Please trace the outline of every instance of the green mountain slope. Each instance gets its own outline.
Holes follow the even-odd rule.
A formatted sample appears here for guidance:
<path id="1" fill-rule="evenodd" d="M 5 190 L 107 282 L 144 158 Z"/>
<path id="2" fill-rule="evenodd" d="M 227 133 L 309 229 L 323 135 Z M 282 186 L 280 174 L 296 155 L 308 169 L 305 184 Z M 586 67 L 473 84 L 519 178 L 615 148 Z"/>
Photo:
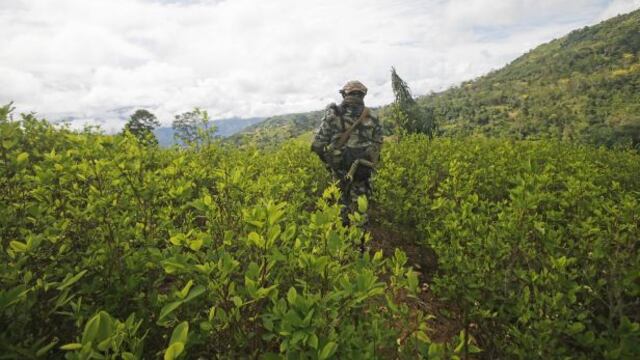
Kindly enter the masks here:
<path id="1" fill-rule="evenodd" d="M 584 140 L 590 143 L 609 145 L 616 143 L 633 141 L 636 145 L 640 139 L 640 10 L 613 18 L 598 25 L 577 30 L 561 38 L 540 46 L 517 59 L 502 69 L 438 94 L 422 97 L 418 100 L 421 105 L 432 107 L 444 134 L 485 134 L 491 136 L 506 136 L 520 138 L 535 138 L 548 137 L 575 140 Z"/>
<path id="2" fill-rule="evenodd" d="M 576 30 L 565 36 L 538 47 L 501 69 L 442 92 L 420 97 L 417 102 L 422 106 L 432 108 L 443 136 L 475 135 L 480 134 L 493 137 L 528 138 L 552 138 L 582 141 L 598 145 L 640 144 L 640 10 L 604 21 L 597 25 Z M 321 111 L 271 117 L 228 139 L 237 144 L 273 145 L 315 129 L 319 124 Z M 379 114 L 382 121 L 388 123 L 387 108 L 383 107 Z"/>
<path id="3" fill-rule="evenodd" d="M 243 131 L 229 137 L 228 141 L 240 145 L 254 144 L 260 147 L 266 147 L 280 143 L 288 139 L 294 138 L 311 131 L 319 126 L 322 115 L 322 111 L 313 111 L 313 112 L 279 115 L 268 118 L 263 121 L 245 128 Z"/>

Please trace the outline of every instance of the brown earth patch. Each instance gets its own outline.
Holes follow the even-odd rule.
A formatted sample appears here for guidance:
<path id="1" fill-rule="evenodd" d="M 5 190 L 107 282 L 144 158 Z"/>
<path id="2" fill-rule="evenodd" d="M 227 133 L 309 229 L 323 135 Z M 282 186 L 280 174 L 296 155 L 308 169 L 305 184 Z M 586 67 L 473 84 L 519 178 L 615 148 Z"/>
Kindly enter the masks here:
<path id="1" fill-rule="evenodd" d="M 435 253 L 425 245 L 418 244 L 419 238 L 416 229 L 394 229 L 389 226 L 373 221 L 369 228 L 372 239 L 369 245 L 372 252 L 380 250 L 387 256 L 393 256 L 396 248 L 404 251 L 407 256 L 407 265 L 413 268 L 419 275 L 422 290 L 417 299 L 406 299 L 406 303 L 416 311 L 420 311 L 432 317 L 428 321 L 430 332 L 429 337 L 435 342 L 447 342 L 460 333 L 463 324 L 456 320 L 457 316 L 450 316 L 457 313 L 451 306 L 437 299 L 431 290 L 429 285 L 437 269 L 437 259 Z"/>

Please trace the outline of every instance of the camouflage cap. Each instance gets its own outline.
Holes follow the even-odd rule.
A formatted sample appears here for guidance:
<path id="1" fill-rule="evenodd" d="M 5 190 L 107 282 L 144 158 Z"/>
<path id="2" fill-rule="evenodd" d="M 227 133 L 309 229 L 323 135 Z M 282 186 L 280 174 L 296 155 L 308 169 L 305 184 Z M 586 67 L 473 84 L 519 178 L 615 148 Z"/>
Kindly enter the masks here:
<path id="1" fill-rule="evenodd" d="M 367 93 L 367 88 L 361 82 L 356 80 L 351 80 L 353 81 L 348 81 L 339 92 L 342 94 L 346 94 L 357 91 L 361 92 L 366 95 Z"/>

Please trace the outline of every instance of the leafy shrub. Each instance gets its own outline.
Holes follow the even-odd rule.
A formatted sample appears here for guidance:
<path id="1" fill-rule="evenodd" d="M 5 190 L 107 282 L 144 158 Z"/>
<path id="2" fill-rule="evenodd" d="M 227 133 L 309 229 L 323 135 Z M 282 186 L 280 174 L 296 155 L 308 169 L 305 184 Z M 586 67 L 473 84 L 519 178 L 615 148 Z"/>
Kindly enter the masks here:
<path id="1" fill-rule="evenodd" d="M 428 350 L 424 316 L 409 309 L 402 300 L 419 292 L 416 273 L 405 266 L 406 258 L 400 250 L 386 259 L 381 252 L 361 257 L 355 245 L 363 235 L 358 228 L 343 228 L 339 218 L 338 191 L 319 161 L 309 155 L 307 143 L 290 143 L 275 151 L 238 150 L 215 145 L 186 149 L 145 146 L 130 136 L 105 136 L 88 131 L 80 133 L 56 128 L 27 114 L 19 121 L 0 120 L 0 347 L 3 358 L 34 358 L 38 357 L 78 359 L 101 358 L 232 358 L 252 356 L 299 358 L 369 358 L 380 352 L 411 358 Z"/>
<path id="2" fill-rule="evenodd" d="M 382 155 L 384 163 L 376 178 L 377 198 L 386 218 L 399 225 L 419 228 L 424 246 L 430 246 L 437 254 L 439 267 L 431 285 L 436 294 L 453 305 L 458 319 L 468 327 L 478 326 L 477 336 L 488 357 L 545 358 L 571 357 L 586 358 L 638 358 L 640 337 L 640 257 L 638 253 L 640 234 L 640 157 L 633 151 L 613 151 L 548 141 L 532 142 L 478 139 L 428 141 L 424 137 L 414 136 L 401 141 L 397 146 L 387 146 Z"/>

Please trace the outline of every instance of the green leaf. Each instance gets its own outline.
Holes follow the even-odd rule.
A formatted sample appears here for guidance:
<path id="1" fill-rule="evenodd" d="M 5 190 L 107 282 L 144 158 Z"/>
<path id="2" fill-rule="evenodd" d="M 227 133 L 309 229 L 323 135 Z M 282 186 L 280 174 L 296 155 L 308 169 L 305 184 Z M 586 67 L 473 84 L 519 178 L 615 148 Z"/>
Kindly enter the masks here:
<path id="1" fill-rule="evenodd" d="M 242 299 L 238 296 L 234 296 L 233 298 L 232 296 L 232 301 L 237 308 L 241 307 L 244 303 Z"/>
<path id="2" fill-rule="evenodd" d="M 429 359 L 433 358 L 434 359 L 442 359 L 444 356 L 444 344 L 440 343 L 437 343 L 433 342 L 429 347 L 428 353 Z"/>
<path id="3" fill-rule="evenodd" d="M 189 280 L 185 286 L 183 288 L 178 294 L 179 298 L 184 300 L 189 293 L 189 292 L 193 284 L 193 280 Z"/>
<path id="4" fill-rule="evenodd" d="M 265 242 L 261 235 L 255 232 L 251 232 L 248 236 L 250 243 L 260 248 L 263 248 L 265 244 Z"/>
<path id="5" fill-rule="evenodd" d="M 170 314 L 178 308 L 183 302 L 184 301 L 175 301 L 177 302 L 173 302 L 166 305 L 162 308 L 158 319 L 157 322 L 160 323 Z"/>
<path id="6" fill-rule="evenodd" d="M 418 291 L 419 281 L 417 272 L 412 271 L 408 271 L 406 275 L 407 277 L 407 284 L 409 288 L 409 290 L 413 292 Z"/>
<path id="7" fill-rule="evenodd" d="M 58 338 L 54 338 L 50 343 L 40 348 L 36 353 L 36 357 L 40 357 L 46 355 L 59 341 L 59 339 Z"/>
<path id="8" fill-rule="evenodd" d="M 166 260 L 162 261 L 162 265 L 166 273 L 171 274 L 172 274 L 180 270 L 184 270 L 186 268 L 185 264 L 173 259 L 168 259 L 170 260 Z"/>
<path id="9" fill-rule="evenodd" d="M 15 140 L 11 139 L 6 139 L 8 140 L 3 140 L 2 145 L 4 148 L 8 150 L 12 148 L 15 144 L 16 143 Z"/>
<path id="10" fill-rule="evenodd" d="M 187 342 L 187 338 L 189 330 L 189 322 L 185 321 L 176 326 L 177 327 L 173 330 L 172 335 L 170 341 L 170 345 L 174 344 L 175 343 L 179 343 L 186 344 Z"/>
<path id="11" fill-rule="evenodd" d="M 125 352 L 121 354 L 123 360 L 136 360 L 136 356 L 133 354 L 129 352 Z"/>
<path id="12" fill-rule="evenodd" d="M 298 296 L 296 289 L 293 287 L 291 287 L 287 293 L 287 301 L 291 304 L 293 305 L 295 302 L 297 298 L 297 294 Z"/>
<path id="13" fill-rule="evenodd" d="M 583 331 L 584 331 L 585 327 L 585 326 L 583 323 L 579 322 L 575 322 L 571 325 L 570 325 L 568 329 L 570 334 L 574 335 Z"/>
<path id="14" fill-rule="evenodd" d="M 317 335 L 313 334 L 311 334 L 308 340 L 308 345 L 315 350 L 317 350 L 318 346 L 318 339 Z"/>
<path id="15" fill-rule="evenodd" d="M 179 233 L 181 234 L 177 234 L 171 237 L 170 237 L 169 241 L 174 245 L 178 246 L 181 245 L 181 244 L 184 239 L 184 234 L 183 234 Z"/>
<path id="16" fill-rule="evenodd" d="M 19 154 L 16 159 L 17 159 L 17 163 L 21 163 L 26 161 L 29 158 L 29 154 L 25 152 L 23 152 Z"/>
<path id="17" fill-rule="evenodd" d="M 378 262 L 378 261 L 382 260 L 383 256 L 383 250 L 378 250 L 374 255 L 373 260 L 374 262 Z"/>
<path id="18" fill-rule="evenodd" d="M 428 344 L 431 342 L 427 334 L 423 331 L 418 331 L 414 334 L 417 338 L 419 340 L 424 343 Z"/>
<path id="19" fill-rule="evenodd" d="M 171 344 L 167 349 L 165 352 L 164 356 L 164 360 L 173 360 L 177 358 L 183 352 L 185 344 L 178 342 L 177 343 Z"/>
<path id="20" fill-rule="evenodd" d="M 201 248 L 203 244 L 203 240 L 201 239 L 195 239 L 190 241 L 189 242 L 189 246 L 192 250 L 197 251 Z"/>
<path id="21" fill-rule="evenodd" d="M 101 311 L 90 319 L 85 326 L 85 328 L 82 337 L 82 344 L 86 344 L 90 342 L 99 344 L 111 336 L 113 331 L 113 322 L 110 315 L 106 311 Z"/>
<path id="22" fill-rule="evenodd" d="M 335 352 L 337 348 L 337 344 L 334 342 L 328 342 L 323 348 L 322 350 L 318 355 L 319 360 L 323 360 L 327 359 L 332 356 Z"/>
<path id="23" fill-rule="evenodd" d="M 102 351 L 103 352 L 107 350 L 110 347 L 111 343 L 111 338 L 107 338 L 99 343 L 97 346 L 98 350 Z"/>
<path id="24" fill-rule="evenodd" d="M 358 212 L 362 213 L 366 213 L 368 208 L 368 201 L 366 197 L 364 196 L 359 196 L 357 200 L 358 206 Z"/>
<path id="25" fill-rule="evenodd" d="M 188 302 L 203 294 L 206 290 L 206 288 L 202 285 L 198 285 L 192 289 L 191 290 L 189 293 L 189 295 L 182 301 L 184 302 Z"/>
<path id="26" fill-rule="evenodd" d="M 62 350 L 64 350 L 68 351 L 81 349 L 83 345 L 79 343 L 70 343 L 68 344 L 63 345 L 59 348 Z"/>
<path id="27" fill-rule="evenodd" d="M 27 244 L 17 241 L 11 241 L 10 243 L 10 247 L 13 251 L 18 253 L 21 252 L 26 252 L 28 249 Z"/>
<path id="28" fill-rule="evenodd" d="M 19 285 L 10 290 L 4 291 L 0 290 L 0 310 L 8 307 L 25 299 L 27 293 L 31 290 L 23 285 Z"/>
<path id="29" fill-rule="evenodd" d="M 63 290 L 69 287 L 81 279 L 87 272 L 87 270 L 84 270 L 73 276 L 64 280 L 62 284 L 57 287 L 57 290 Z"/>

